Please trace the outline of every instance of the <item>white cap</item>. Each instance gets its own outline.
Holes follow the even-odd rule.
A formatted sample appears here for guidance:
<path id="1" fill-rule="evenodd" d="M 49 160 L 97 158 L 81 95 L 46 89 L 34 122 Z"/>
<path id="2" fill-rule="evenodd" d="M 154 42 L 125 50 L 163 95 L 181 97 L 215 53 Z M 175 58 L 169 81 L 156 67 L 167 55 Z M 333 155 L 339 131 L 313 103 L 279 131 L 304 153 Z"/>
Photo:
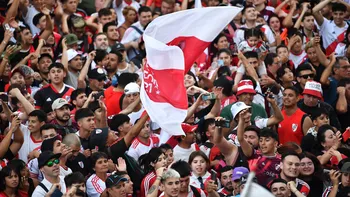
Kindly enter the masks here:
<path id="1" fill-rule="evenodd" d="M 126 95 L 134 93 L 138 93 L 140 92 L 140 88 L 138 84 L 134 82 L 130 82 L 132 83 L 127 84 L 124 89 L 124 92 Z"/>
<path id="2" fill-rule="evenodd" d="M 233 118 L 234 120 L 236 116 L 243 110 L 251 108 L 252 107 L 247 105 L 243 102 L 238 102 L 234 103 L 231 107 L 231 112 L 233 116 Z"/>
<path id="3" fill-rule="evenodd" d="M 67 100 L 62 98 L 59 98 L 55 100 L 52 105 L 52 110 L 59 109 L 63 107 L 65 105 L 69 105 L 70 107 L 70 105 Z"/>
<path id="4" fill-rule="evenodd" d="M 81 55 L 75 50 L 73 49 L 69 49 L 67 50 L 68 62 L 75 58 L 77 55 Z"/>

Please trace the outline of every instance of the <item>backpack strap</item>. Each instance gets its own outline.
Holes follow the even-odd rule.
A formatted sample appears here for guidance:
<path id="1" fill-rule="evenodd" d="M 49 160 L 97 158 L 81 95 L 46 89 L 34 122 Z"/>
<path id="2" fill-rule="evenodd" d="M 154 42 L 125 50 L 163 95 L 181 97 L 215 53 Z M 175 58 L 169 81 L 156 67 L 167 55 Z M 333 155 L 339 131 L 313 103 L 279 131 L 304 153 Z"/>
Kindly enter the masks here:
<path id="1" fill-rule="evenodd" d="M 191 185 L 190 186 L 190 187 L 195 197 L 201 197 L 201 195 L 197 188 Z"/>
<path id="2" fill-rule="evenodd" d="M 134 26 L 129 26 L 135 30 L 141 35 L 143 34 L 143 30 L 142 32 L 138 27 Z"/>
<path id="3" fill-rule="evenodd" d="M 44 191 L 48 193 L 49 191 L 47 187 L 42 183 L 41 182 L 37 185 L 43 188 L 44 190 Z"/>

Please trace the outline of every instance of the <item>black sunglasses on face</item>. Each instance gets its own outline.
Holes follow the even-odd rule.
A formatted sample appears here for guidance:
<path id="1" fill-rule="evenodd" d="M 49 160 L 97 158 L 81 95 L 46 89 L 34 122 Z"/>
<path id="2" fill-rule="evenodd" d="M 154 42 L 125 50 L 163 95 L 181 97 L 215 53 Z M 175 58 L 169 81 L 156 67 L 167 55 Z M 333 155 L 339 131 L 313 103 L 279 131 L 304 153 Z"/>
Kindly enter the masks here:
<path id="1" fill-rule="evenodd" d="M 304 79 L 308 79 L 309 78 L 313 79 L 315 76 L 314 74 L 306 74 L 308 75 L 304 75 L 298 76 Z"/>

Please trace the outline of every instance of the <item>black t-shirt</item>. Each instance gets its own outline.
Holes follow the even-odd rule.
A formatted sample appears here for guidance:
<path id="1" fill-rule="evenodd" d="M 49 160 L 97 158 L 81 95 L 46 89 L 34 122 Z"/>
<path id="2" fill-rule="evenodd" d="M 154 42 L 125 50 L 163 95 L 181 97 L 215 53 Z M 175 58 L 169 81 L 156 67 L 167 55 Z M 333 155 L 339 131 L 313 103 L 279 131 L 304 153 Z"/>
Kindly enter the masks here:
<path id="1" fill-rule="evenodd" d="M 301 99 L 298 103 L 298 107 L 304 112 L 310 115 L 312 115 L 316 112 L 318 108 L 322 108 L 326 110 L 328 113 L 330 120 L 330 125 L 337 128 L 338 130 L 342 131 L 341 128 L 341 126 L 336 113 L 332 106 L 327 103 L 320 101 L 319 102 L 316 106 L 312 107 L 306 106 L 303 99 Z"/>
<path id="2" fill-rule="evenodd" d="M 80 172 L 85 176 L 90 175 L 88 174 L 92 172 L 92 168 L 91 164 L 90 159 L 87 159 L 82 153 L 78 153 L 78 155 L 71 160 L 69 159 L 67 160 L 66 165 L 74 172 Z"/>
<path id="3" fill-rule="evenodd" d="M 35 105 L 38 109 L 39 108 L 43 107 L 45 103 L 50 103 L 54 102 L 57 98 L 63 98 L 70 102 L 70 98 L 71 94 L 74 90 L 75 89 L 69 86 L 65 85 L 63 91 L 59 92 L 51 84 L 47 84 L 49 85 L 44 86 L 39 90 L 37 92 L 34 96 L 35 101 L 36 101 Z"/>
<path id="4" fill-rule="evenodd" d="M 346 129 L 348 127 L 350 127 L 350 105 L 348 105 L 347 110 L 347 112 L 342 114 L 338 113 L 337 115 L 340 123 L 341 124 L 341 128 Z"/>

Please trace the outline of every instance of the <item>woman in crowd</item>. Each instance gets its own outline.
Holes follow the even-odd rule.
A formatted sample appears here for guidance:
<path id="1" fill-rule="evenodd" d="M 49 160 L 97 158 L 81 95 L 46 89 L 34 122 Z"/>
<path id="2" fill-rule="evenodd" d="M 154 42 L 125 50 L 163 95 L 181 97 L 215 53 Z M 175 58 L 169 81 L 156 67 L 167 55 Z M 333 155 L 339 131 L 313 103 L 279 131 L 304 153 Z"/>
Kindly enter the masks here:
<path id="1" fill-rule="evenodd" d="M 18 187 L 20 183 L 20 179 L 19 178 L 20 176 L 12 166 L 5 166 L 0 172 L 0 197 L 27 197 L 30 195 L 24 195 L 20 194 Z"/>
<path id="2" fill-rule="evenodd" d="M 148 152 L 150 153 L 141 156 L 139 160 L 140 165 L 143 169 L 146 175 L 143 179 L 141 185 L 141 196 L 147 196 L 148 191 L 156 179 L 157 178 L 156 174 L 156 170 L 162 167 L 166 167 L 167 165 L 167 160 L 165 155 L 161 148 L 153 148 Z"/>
<path id="3" fill-rule="evenodd" d="M 105 153 L 101 152 L 96 152 L 91 155 L 91 163 L 93 167 L 93 169 L 95 173 L 90 176 L 87 181 L 86 184 L 87 195 L 90 197 L 99 197 L 103 192 L 106 188 L 105 182 L 108 176 L 108 157 Z"/>
<path id="4" fill-rule="evenodd" d="M 136 22 L 137 14 L 137 12 L 135 8 L 131 6 L 126 6 L 123 10 L 122 12 L 125 19 L 125 21 L 118 29 L 119 31 L 120 41 L 123 37 L 125 32 L 132 24 Z"/>

